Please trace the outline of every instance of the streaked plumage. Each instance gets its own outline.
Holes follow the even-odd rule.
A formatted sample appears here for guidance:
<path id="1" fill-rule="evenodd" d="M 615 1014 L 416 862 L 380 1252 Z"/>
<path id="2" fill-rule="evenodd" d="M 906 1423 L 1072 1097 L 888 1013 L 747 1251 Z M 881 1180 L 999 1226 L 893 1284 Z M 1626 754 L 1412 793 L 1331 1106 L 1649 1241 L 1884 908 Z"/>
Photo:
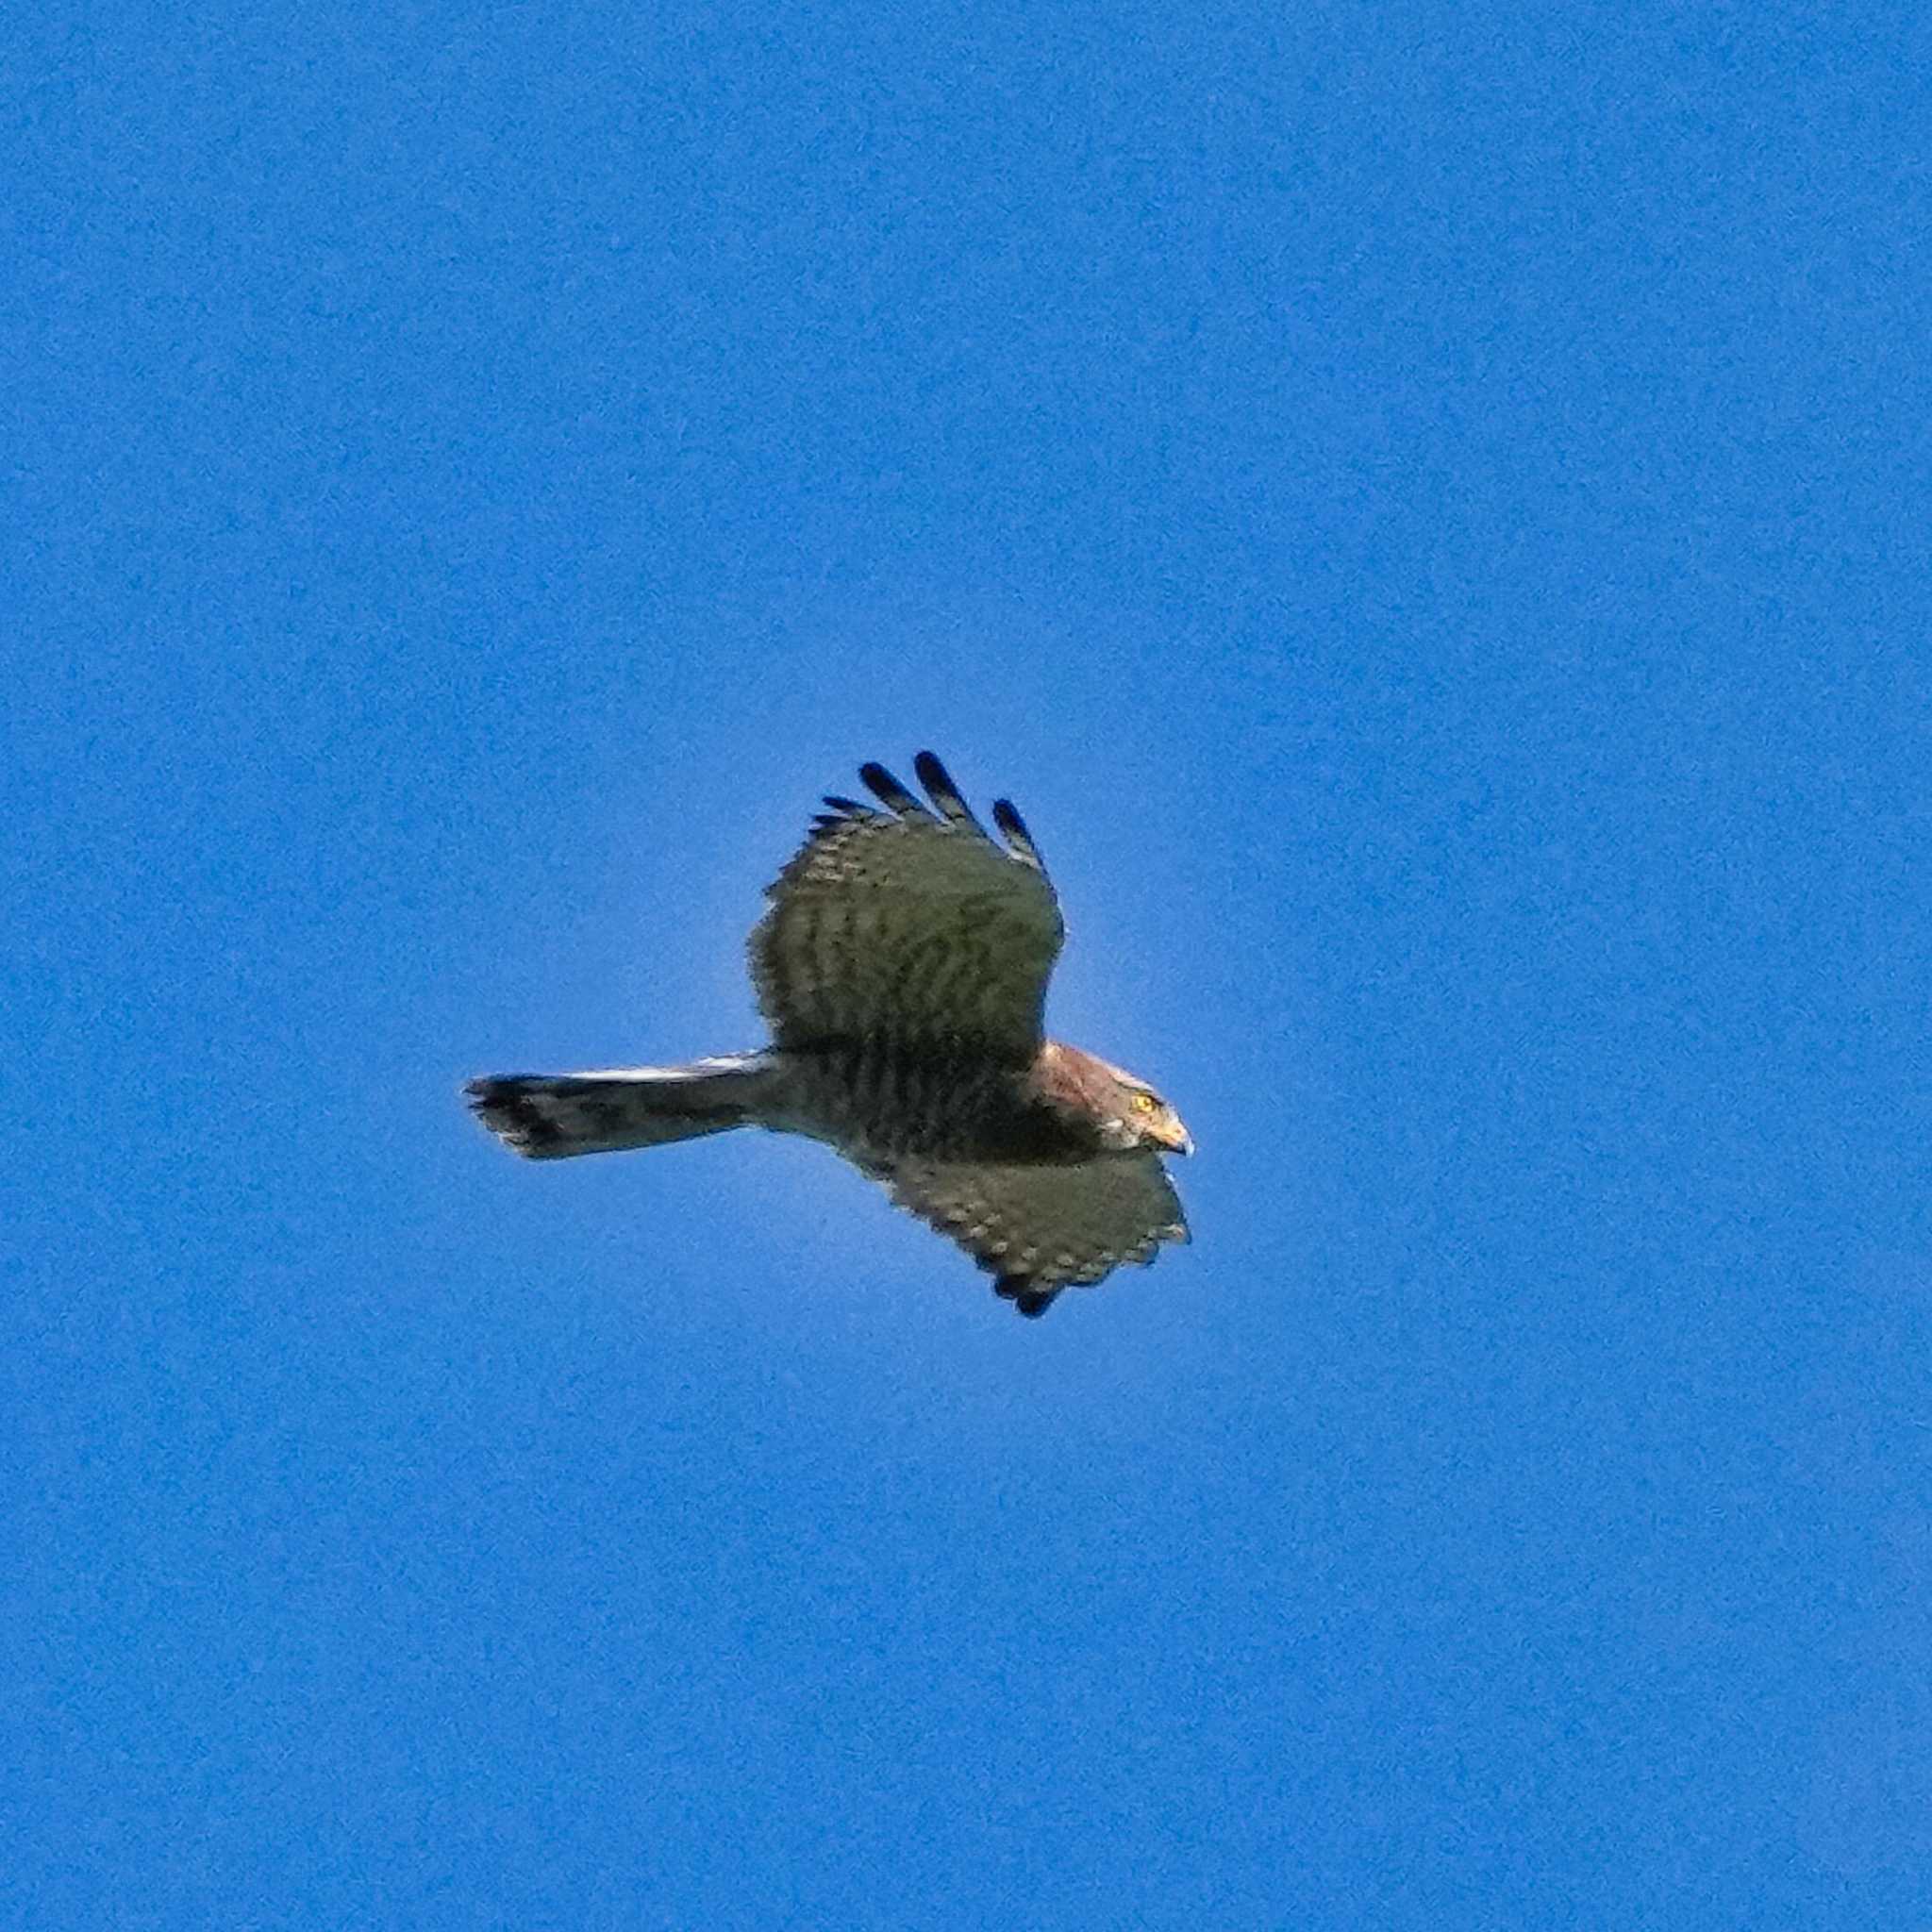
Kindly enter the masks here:
<path id="1" fill-rule="evenodd" d="M 1187 1240 L 1186 1221 L 1160 1156 L 1192 1151 L 1177 1114 L 1141 1079 L 1042 1035 L 1044 991 L 1065 933 L 1056 896 L 1027 828 L 1008 801 L 996 801 L 991 815 L 1004 845 L 980 826 L 936 756 L 923 751 L 914 762 L 925 801 L 875 763 L 859 772 L 876 805 L 829 795 L 804 845 L 768 890 L 769 909 L 750 937 L 751 977 L 774 1040 L 762 1052 L 663 1068 L 612 1069 L 575 1075 L 489 1075 L 466 1088 L 478 1117 L 516 1151 L 538 1159 L 661 1144 L 750 1124 L 823 1140 L 994 1274 L 998 1292 L 1038 1316 L 1065 1286 L 1095 1283 L 1122 1263 L 1151 1261 L 1163 1242 Z"/>

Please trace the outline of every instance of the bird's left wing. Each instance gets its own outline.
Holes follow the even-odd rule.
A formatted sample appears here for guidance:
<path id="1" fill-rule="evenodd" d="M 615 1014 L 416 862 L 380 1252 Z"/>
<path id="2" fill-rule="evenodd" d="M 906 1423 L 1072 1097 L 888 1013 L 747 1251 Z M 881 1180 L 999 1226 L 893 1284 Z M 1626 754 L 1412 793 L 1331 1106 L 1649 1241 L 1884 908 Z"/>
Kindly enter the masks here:
<path id="1" fill-rule="evenodd" d="M 903 1161 L 883 1176 L 896 1202 L 957 1242 L 998 1278 L 997 1289 L 1028 1315 L 1041 1314 L 1062 1287 L 1095 1283 L 1123 1263 L 1149 1264 L 1164 1242 L 1188 1241 L 1189 1233 L 1180 1201 L 1158 1154 L 1102 1155 L 1078 1164 Z"/>
<path id="2" fill-rule="evenodd" d="M 878 805 L 830 796 L 807 842 L 769 889 L 770 909 L 750 937 L 751 970 L 758 1001 L 781 1049 L 869 1040 L 908 1049 L 963 1048 L 1017 1067 L 1029 1063 L 1041 1045 L 1044 992 L 1064 933 L 1058 902 L 1024 822 L 1005 799 L 992 808 L 1004 846 L 983 830 L 938 758 L 926 751 L 914 767 L 932 803 L 922 802 L 881 766 L 868 763 L 859 773 Z"/>

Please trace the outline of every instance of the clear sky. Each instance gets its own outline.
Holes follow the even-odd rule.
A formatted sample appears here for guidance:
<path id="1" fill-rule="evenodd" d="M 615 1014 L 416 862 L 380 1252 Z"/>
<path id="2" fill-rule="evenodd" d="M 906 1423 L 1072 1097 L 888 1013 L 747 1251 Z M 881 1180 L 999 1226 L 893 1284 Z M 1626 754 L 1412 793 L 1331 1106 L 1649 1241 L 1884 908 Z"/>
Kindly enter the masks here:
<path id="1" fill-rule="evenodd" d="M 25 1927 L 1918 1927 L 1932 1924 L 1932 1220 L 1927 1211 L 1932 40 L 1923 9 L 1766 6 L 867 7 L 165 8 L 108 5 L 14 21 L 4 116 L 0 1073 L 8 1136 L 0 1295 L 0 1923 Z M 817 1147 L 758 1136 L 540 1169 L 492 1145 L 458 1100 L 475 1072 L 662 1059 L 757 1043 L 741 941 L 821 793 L 929 744 L 979 803 L 1009 792 L 1039 835 L 1071 924 L 1052 1024 L 1166 1090 L 1200 1144 L 1179 1170 L 1196 1242 L 1022 1323 L 958 1256 Z"/>

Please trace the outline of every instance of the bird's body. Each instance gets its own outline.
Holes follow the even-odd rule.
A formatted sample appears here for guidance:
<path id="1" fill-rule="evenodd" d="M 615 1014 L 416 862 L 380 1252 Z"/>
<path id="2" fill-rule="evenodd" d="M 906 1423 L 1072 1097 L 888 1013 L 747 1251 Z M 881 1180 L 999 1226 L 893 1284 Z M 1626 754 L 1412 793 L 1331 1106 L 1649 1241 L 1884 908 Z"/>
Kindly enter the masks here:
<path id="1" fill-rule="evenodd" d="M 774 1038 L 764 1051 L 662 1068 L 621 1068 L 574 1075 L 493 1075 L 470 1083 L 470 1099 L 484 1123 L 520 1153 L 539 1159 L 658 1145 L 751 1124 L 822 1140 L 998 1275 L 999 1290 L 1028 1314 L 1040 1314 L 1064 1285 L 1096 1282 L 1123 1261 L 1150 1261 L 1161 1242 L 1186 1239 L 1186 1224 L 1158 1156 L 1192 1149 L 1177 1116 L 1145 1083 L 1078 1049 L 1046 1040 L 1040 1025 L 1045 985 L 1063 935 L 1057 902 L 1024 823 L 1005 800 L 993 811 L 1008 846 L 996 845 L 973 818 L 939 760 L 926 752 L 916 762 L 931 808 L 874 764 L 860 773 L 885 810 L 837 797 L 771 890 L 771 908 L 751 938 L 752 974 Z"/>

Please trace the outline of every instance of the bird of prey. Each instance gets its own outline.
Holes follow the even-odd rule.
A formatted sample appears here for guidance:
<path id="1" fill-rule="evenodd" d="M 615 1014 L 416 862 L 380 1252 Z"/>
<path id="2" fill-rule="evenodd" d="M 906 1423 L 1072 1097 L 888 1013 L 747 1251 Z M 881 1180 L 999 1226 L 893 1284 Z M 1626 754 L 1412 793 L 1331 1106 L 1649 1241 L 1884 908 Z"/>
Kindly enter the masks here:
<path id="1" fill-rule="evenodd" d="M 768 890 L 769 908 L 749 938 L 751 977 L 773 1040 L 763 1050 L 674 1066 L 618 1068 L 563 1075 L 508 1074 L 476 1078 L 464 1091 L 482 1123 L 518 1153 L 538 1160 L 661 1145 L 750 1124 L 818 1139 L 887 1189 L 895 1202 L 967 1250 L 1023 1316 L 1040 1316 L 1065 1287 L 1095 1284 L 1123 1263 L 1150 1263 L 1163 1242 L 1188 1240 L 1187 1223 L 1161 1157 L 1193 1151 L 1177 1113 L 1146 1081 L 1042 1033 L 1044 991 L 1065 933 L 1057 897 L 1024 822 L 1007 799 L 991 808 L 1002 844 L 980 825 L 937 757 L 923 751 L 914 763 L 928 804 L 875 762 L 858 774 L 876 804 L 830 795 L 802 847 Z"/>

